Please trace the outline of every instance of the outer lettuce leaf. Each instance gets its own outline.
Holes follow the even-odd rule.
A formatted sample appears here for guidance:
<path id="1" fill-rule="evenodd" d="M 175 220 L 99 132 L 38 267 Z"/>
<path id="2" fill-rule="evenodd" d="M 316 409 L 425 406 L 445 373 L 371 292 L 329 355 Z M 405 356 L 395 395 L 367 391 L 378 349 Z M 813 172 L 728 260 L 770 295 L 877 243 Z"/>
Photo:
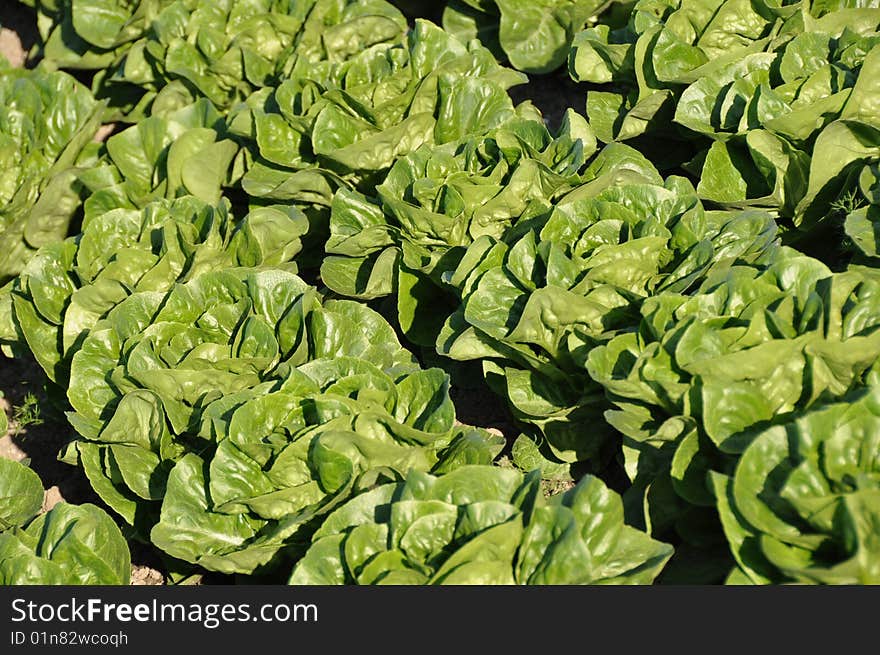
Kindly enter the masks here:
<path id="1" fill-rule="evenodd" d="M 44 496 L 42 483 L 38 475 L 25 465 L 9 459 L 0 458 L 0 533 L 7 530 L 26 524 L 40 512 Z"/>
<path id="2" fill-rule="evenodd" d="M 551 73 L 565 62 L 573 35 L 610 5 L 607 0 L 542 0 L 535 2 L 524 2 L 520 0 L 489 0 L 485 2 L 464 1 L 449 2 L 443 13 L 443 27 L 463 41 L 478 38 L 502 58 L 506 58 L 512 67 L 530 74 Z"/>
<path id="3" fill-rule="evenodd" d="M 71 359 L 68 398 L 74 411 L 68 417 L 82 437 L 67 454 L 68 460 L 79 461 L 99 496 L 141 532 L 150 530 L 154 501 L 161 499 L 169 467 L 190 448 L 199 449 L 198 424 L 205 406 L 213 400 L 257 386 L 269 378 L 282 361 L 295 356 L 302 346 L 303 316 L 313 303 L 314 293 L 295 275 L 280 270 L 239 268 L 207 273 L 167 291 L 142 291 L 129 295 L 93 326 Z"/>
<path id="4" fill-rule="evenodd" d="M 596 478 L 586 476 L 574 488 L 547 501 L 540 495 L 539 476 L 535 473 L 524 476 L 516 470 L 481 466 L 466 466 L 440 477 L 412 471 L 403 482 L 381 486 L 350 501 L 328 516 L 313 538 L 312 545 L 294 569 L 289 582 L 294 585 L 327 584 L 650 584 L 662 569 L 673 549 L 624 524 L 621 499 Z"/>

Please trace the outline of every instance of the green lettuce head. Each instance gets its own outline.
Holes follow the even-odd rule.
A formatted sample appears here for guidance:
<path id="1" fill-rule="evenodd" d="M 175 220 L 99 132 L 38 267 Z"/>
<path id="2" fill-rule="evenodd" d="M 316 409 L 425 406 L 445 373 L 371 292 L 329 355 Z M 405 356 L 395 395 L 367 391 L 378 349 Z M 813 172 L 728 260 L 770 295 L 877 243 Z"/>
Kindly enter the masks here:
<path id="1" fill-rule="evenodd" d="M 21 335 L 50 379 L 61 385 L 68 384 L 70 362 L 91 329 L 131 295 L 141 292 L 166 293 L 177 283 L 187 281 L 207 272 L 237 267 L 285 267 L 295 272 L 296 267 L 291 261 L 301 248 L 301 238 L 308 228 L 306 217 L 295 208 L 274 206 L 257 208 L 240 221 L 235 221 L 225 200 L 216 205 L 209 205 L 190 195 L 173 200 L 157 200 L 140 209 L 114 209 L 93 217 L 83 227 L 80 235 L 43 248 L 22 273 L 13 286 L 10 320 L 15 324 L 5 329 Z"/>
<path id="2" fill-rule="evenodd" d="M 337 292 L 350 297 L 373 298 L 396 292 L 400 325 L 410 339 L 424 345 L 433 345 L 446 314 L 454 310 L 454 296 L 446 292 L 442 278 L 456 268 L 467 246 L 481 237 L 500 238 L 549 214 L 553 204 L 581 182 L 580 174 L 595 149 L 595 141 L 584 119 L 569 111 L 557 136 L 553 137 L 539 117 L 515 118 L 486 134 L 436 146 L 425 145 L 395 163 L 373 197 L 340 188 L 331 205 L 330 234 L 321 271 L 324 283 Z"/>
<path id="3" fill-rule="evenodd" d="M 829 261 L 845 256 L 877 258 L 874 234 L 878 152 L 877 89 L 874 81 L 880 70 L 880 10 L 855 2 L 776 5 L 735 0 L 666 3 L 644 0 L 636 4 L 627 26 L 613 31 L 604 25 L 589 29 L 576 36 L 569 61 L 573 79 L 605 86 L 587 92 L 587 116 L 600 142 L 629 140 L 660 166 L 681 166 L 698 179 L 697 192 L 702 200 L 725 209 L 758 208 L 772 212 L 788 230 L 785 242 Z"/>
<path id="4" fill-rule="evenodd" d="M 540 491 L 540 476 L 497 467 L 466 466 L 441 476 L 412 472 L 401 483 L 384 485 L 353 499 L 328 516 L 314 536 L 311 547 L 294 569 L 289 582 L 294 585 L 369 584 L 648 584 L 661 572 L 673 549 L 624 524 L 621 499 L 598 479 L 587 475 L 575 487 L 546 501 Z"/>
<path id="5" fill-rule="evenodd" d="M 40 514 L 44 493 L 42 483 L 36 473 L 21 463 L 0 458 L 0 585 L 128 585 L 130 576 L 130 556 L 128 546 L 120 530 L 104 510 L 92 504 L 72 505 L 61 501 L 45 514 Z"/>
<path id="6" fill-rule="evenodd" d="M 633 509 L 659 536 L 672 528 L 688 541 L 717 541 L 719 534 L 715 495 L 709 485 L 709 472 L 728 473 L 737 465 L 757 432 L 825 403 L 837 401 L 869 383 L 875 377 L 880 348 L 878 279 L 875 270 L 832 273 L 818 261 L 784 248 L 768 268 L 735 267 L 706 279 L 698 293 L 687 296 L 668 292 L 644 302 L 639 331 L 620 335 L 590 353 L 586 365 L 591 377 L 604 387 L 614 408 L 605 413 L 606 420 L 624 435 L 623 456 L 632 487 L 628 493 Z"/>
<path id="7" fill-rule="evenodd" d="M 465 45 L 427 21 L 418 20 L 405 45 L 382 44 L 369 47 L 346 61 L 315 64 L 297 63 L 275 90 L 258 92 L 232 112 L 229 121 L 231 131 L 247 143 L 252 159 L 242 180 L 242 189 L 256 199 L 315 202 L 329 206 L 335 188 L 342 186 L 369 188 L 379 182 L 394 161 L 426 143 L 444 143 L 489 130 L 515 115 L 507 88 L 525 81 L 524 75 L 498 65 L 489 52 L 476 43 Z"/>
<path id="8" fill-rule="evenodd" d="M 738 565 L 731 582 L 763 584 L 876 584 L 880 578 L 880 547 L 877 528 L 880 516 L 880 387 L 859 390 L 839 402 L 816 408 L 758 432 L 742 454 L 732 474 L 712 473 L 711 480 L 725 532 Z"/>
<path id="9" fill-rule="evenodd" d="M 298 62 L 339 61 L 373 44 L 399 42 L 404 38 L 407 26 L 404 17 L 395 7 L 381 0 L 102 0 L 95 2 L 81 0 L 35 1 L 39 16 L 42 58 L 54 67 L 96 71 L 92 84 L 96 97 L 108 99 L 111 119 L 137 122 L 149 115 L 157 116 L 204 97 L 217 107 L 226 110 L 258 89 L 276 86 Z"/>
<path id="10" fill-rule="evenodd" d="M 232 268 L 206 273 L 164 291 L 139 291 L 128 296 L 93 325 L 71 358 L 68 398 L 74 410 L 68 417 L 81 436 L 68 447 L 64 460 L 81 464 L 96 493 L 143 537 L 170 555 L 215 571 L 249 573 L 274 564 L 308 535 L 312 520 L 380 475 L 393 479 L 410 469 L 429 470 L 471 462 L 490 463 L 500 449 L 497 439 L 483 432 L 455 426 L 447 376 L 438 370 L 421 371 L 411 355 L 401 347 L 391 327 L 377 313 L 353 301 L 320 301 L 315 291 L 289 271 L 267 268 Z"/>
<path id="11" fill-rule="evenodd" d="M 438 351 L 456 360 L 481 360 L 488 380 L 508 400 L 516 418 L 530 426 L 549 455 L 564 462 L 590 461 L 595 470 L 601 470 L 616 447 L 615 433 L 600 417 L 606 406 L 601 388 L 588 376 L 583 365 L 593 349 L 638 326 L 640 308 L 647 299 L 671 290 L 687 294 L 714 272 L 744 262 L 758 262 L 770 258 L 776 247 L 776 226 L 771 217 L 759 212 L 721 212 L 705 210 L 689 181 L 673 175 L 664 180 L 644 158 L 626 145 L 614 144 L 604 149 L 589 167 L 582 183 L 559 201 L 545 219 L 528 224 L 529 229 L 497 239 L 486 236 L 474 241 L 446 282 L 460 293 L 461 304 L 446 322 L 437 340 Z"/>

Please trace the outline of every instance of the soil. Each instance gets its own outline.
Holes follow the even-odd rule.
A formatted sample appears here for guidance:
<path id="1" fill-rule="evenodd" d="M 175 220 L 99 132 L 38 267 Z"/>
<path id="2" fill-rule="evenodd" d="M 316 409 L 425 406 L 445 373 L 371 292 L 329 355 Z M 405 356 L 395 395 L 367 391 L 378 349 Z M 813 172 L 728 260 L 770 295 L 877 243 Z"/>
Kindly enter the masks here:
<path id="1" fill-rule="evenodd" d="M 574 82 L 568 75 L 565 66 L 552 73 L 541 75 L 531 75 L 528 84 L 512 87 L 509 92 L 515 104 L 529 100 L 540 110 L 549 128 L 554 131 L 558 128 L 567 109 L 574 108 L 580 115 L 585 113 L 586 93 L 583 87 Z"/>
<path id="2" fill-rule="evenodd" d="M 46 387 L 48 380 L 39 365 L 31 358 L 9 359 L 0 355 L 0 389 L 4 396 L 3 400 L 9 419 L 9 428 L 5 436 L 0 437 L 0 456 L 20 461 L 29 461 L 29 465 L 45 483 L 50 483 L 59 499 L 73 503 L 96 502 L 97 498 L 80 468 L 65 464 L 57 459 L 59 451 L 72 438 L 72 431 L 61 412 L 49 399 Z"/>

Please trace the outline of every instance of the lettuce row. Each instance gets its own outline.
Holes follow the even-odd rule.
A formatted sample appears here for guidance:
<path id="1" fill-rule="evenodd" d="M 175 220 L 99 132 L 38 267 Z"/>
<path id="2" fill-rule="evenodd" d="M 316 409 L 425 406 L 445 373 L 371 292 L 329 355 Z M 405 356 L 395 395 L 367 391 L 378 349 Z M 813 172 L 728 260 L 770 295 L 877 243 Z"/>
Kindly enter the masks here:
<path id="1" fill-rule="evenodd" d="M 0 458 L 0 585 L 42 584 L 55 585 L 128 585 L 130 576 L 130 556 L 128 546 L 119 528 L 103 510 L 93 504 L 73 505 L 61 502 L 46 513 L 40 514 L 44 496 L 43 485 L 38 475 L 22 463 Z"/>
<path id="2" fill-rule="evenodd" d="M 569 111 L 557 135 L 553 137 L 539 117 L 525 116 L 509 121 L 483 135 L 432 147 L 425 145 L 397 161 L 371 197 L 341 188 L 334 197 L 330 217 L 330 235 L 321 269 L 323 283 L 344 296 L 366 299 L 396 293 L 399 323 L 410 340 L 432 347 L 445 316 L 454 309 L 454 298 L 444 288 L 442 277 L 453 269 L 469 244 L 483 236 L 499 238 L 510 230 L 517 230 L 551 211 L 552 204 L 581 183 L 580 173 L 595 149 L 595 140 L 582 117 Z"/>
<path id="3" fill-rule="evenodd" d="M 352 500 L 329 515 L 314 536 L 310 549 L 294 568 L 289 582 L 294 585 L 363 584 L 651 584 L 672 554 L 672 548 L 624 524 L 621 498 L 593 476 L 586 476 L 573 488 L 546 501 L 540 493 L 540 476 L 497 467 L 467 466 L 438 477 L 414 470 L 402 482 L 380 486 Z"/>

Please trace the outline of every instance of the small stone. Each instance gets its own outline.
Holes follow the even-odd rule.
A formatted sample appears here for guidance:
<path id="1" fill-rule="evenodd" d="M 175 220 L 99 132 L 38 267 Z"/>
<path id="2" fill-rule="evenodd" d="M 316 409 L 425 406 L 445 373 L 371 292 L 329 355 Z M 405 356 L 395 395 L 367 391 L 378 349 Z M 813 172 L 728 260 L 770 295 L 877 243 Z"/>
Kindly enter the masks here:
<path id="1" fill-rule="evenodd" d="M 92 141 L 99 142 L 103 142 L 112 134 L 115 129 L 116 125 L 115 123 L 109 123 L 103 125 L 99 127 L 94 136 Z"/>
<path id="2" fill-rule="evenodd" d="M 17 33 L 10 29 L 6 28 L 0 28 L 0 55 L 4 55 L 13 67 L 23 67 L 27 58 L 27 54 Z"/>
<path id="3" fill-rule="evenodd" d="M 158 571 L 149 567 L 140 565 L 132 565 L 131 578 L 130 585 L 145 586 L 164 585 L 164 576 Z"/>
<path id="4" fill-rule="evenodd" d="M 65 501 L 58 487 L 54 485 L 45 491 L 42 509 L 43 512 L 47 512 L 60 502 Z"/>

